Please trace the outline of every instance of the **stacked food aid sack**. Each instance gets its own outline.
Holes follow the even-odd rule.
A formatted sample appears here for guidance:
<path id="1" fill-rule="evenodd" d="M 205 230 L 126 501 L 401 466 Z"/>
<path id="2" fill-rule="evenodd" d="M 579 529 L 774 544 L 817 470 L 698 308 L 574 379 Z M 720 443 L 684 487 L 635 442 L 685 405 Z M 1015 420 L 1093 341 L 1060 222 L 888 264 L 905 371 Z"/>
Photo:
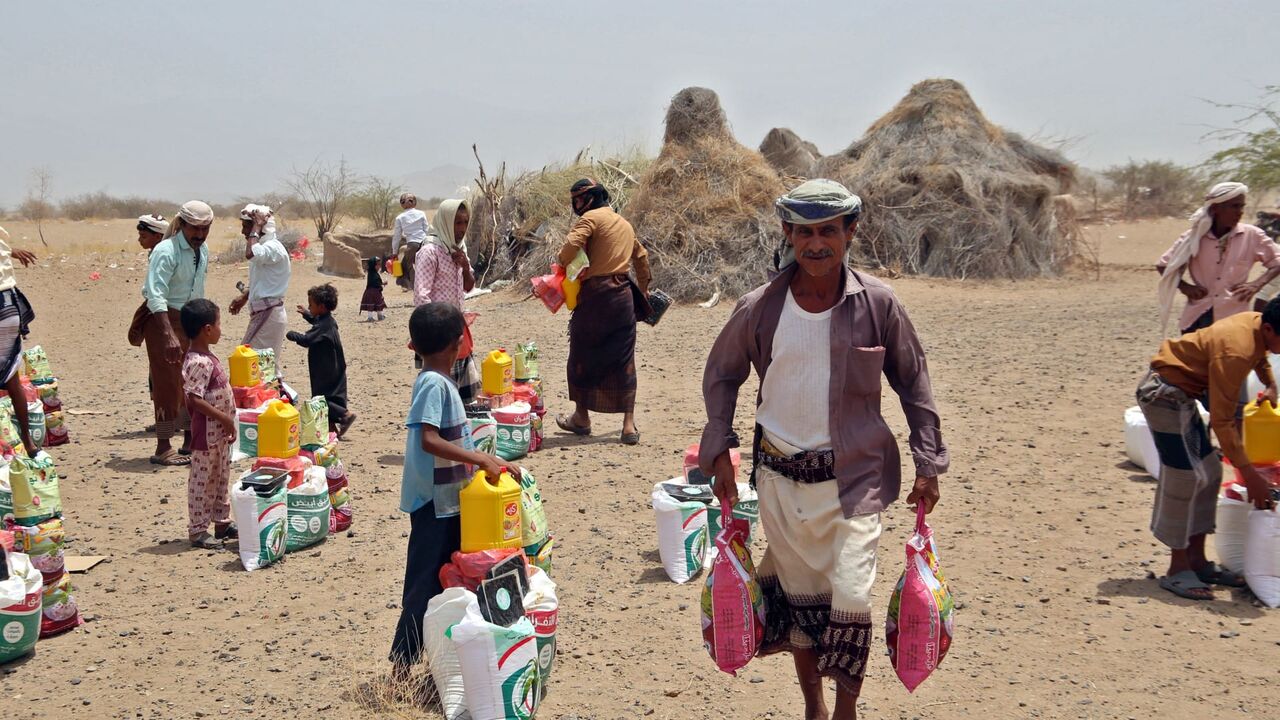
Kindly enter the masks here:
<path id="1" fill-rule="evenodd" d="M 1215 540 L 1223 550 L 1233 555 L 1230 561 L 1239 563 L 1236 571 L 1242 571 L 1249 588 L 1262 603 L 1272 608 L 1280 607 L 1280 516 L 1273 502 L 1271 509 L 1256 509 L 1246 489 L 1242 474 L 1238 468 L 1234 471 L 1235 483 L 1230 487 L 1224 483 L 1219 501 L 1218 516 L 1225 525 L 1226 537 Z M 1254 469 L 1266 480 L 1271 501 L 1280 501 L 1280 410 L 1259 393 L 1256 400 L 1245 406 L 1243 413 L 1242 438 L 1245 452 Z"/>
<path id="2" fill-rule="evenodd" d="M 35 346 L 23 352 L 25 374 L 34 388 L 40 405 L 36 413 L 32 413 L 34 402 L 28 410 L 33 442 L 42 447 L 53 447 L 69 443 L 69 437 L 62 402 L 59 395 L 59 381 L 53 374 L 47 354 L 41 346 Z M 37 434 L 42 438 L 38 441 Z"/>
<path id="3" fill-rule="evenodd" d="M 4 529 L 13 533 L 16 549 L 29 558 L 31 564 L 42 576 L 41 616 L 39 635 L 43 638 L 59 634 L 82 624 L 78 607 L 72 592 L 70 575 L 65 571 L 64 552 L 65 535 L 58 476 L 54 462 L 47 452 L 41 451 L 33 459 L 19 454 L 0 468 L 0 516 L 6 517 Z"/>
<path id="4" fill-rule="evenodd" d="M 675 582 L 684 583 L 696 576 L 700 570 L 712 567 L 718 552 L 714 542 L 722 527 L 722 513 L 719 501 L 712 491 L 712 478 L 705 476 L 698 468 L 698 445 L 686 449 L 683 475 L 654 485 L 651 496 L 658 536 L 659 554 L 668 577 Z M 731 516 L 747 522 L 747 544 L 759 520 L 758 497 L 749 484 L 737 482 L 738 499 Z M 731 450 L 736 483 L 740 462 L 739 451 Z"/>
<path id="5" fill-rule="evenodd" d="M 439 573 L 446 590 L 429 601 L 425 621 L 425 648 L 445 718 L 531 719 L 545 694 L 554 662 L 558 611 L 557 587 L 550 577 L 550 538 L 536 482 L 527 470 L 518 469 L 519 482 L 507 471 L 493 484 L 480 471 L 460 493 L 461 549 Z M 545 562 L 533 563 L 522 547 L 525 542 L 540 540 L 546 547 Z"/>
<path id="6" fill-rule="evenodd" d="M 352 510 L 346 470 L 339 457 L 337 436 L 329 431 L 328 407 L 324 397 L 297 400 L 295 405 L 279 399 L 271 400 L 250 412 L 239 410 L 240 456 L 252 457 L 252 468 L 239 477 L 231 493 L 232 512 L 239 529 L 241 561 L 246 570 L 252 571 L 279 561 L 286 553 L 298 551 L 325 540 L 330 534 L 347 530 L 351 526 Z M 282 384 L 288 397 L 293 394 Z"/>
<path id="7" fill-rule="evenodd" d="M 24 656 L 32 652 L 40 635 L 42 615 L 43 577 L 41 572 L 33 565 L 29 556 L 18 548 L 13 533 L 0 530 L 0 665 Z"/>
<path id="8" fill-rule="evenodd" d="M 543 400 L 542 381 L 538 374 L 538 351 L 535 342 L 518 344 L 515 356 L 510 355 L 503 349 L 494 350 L 481 360 L 482 393 L 468 409 L 473 438 L 478 448 L 496 455 L 507 461 L 515 461 L 541 448 L 543 438 L 543 422 L 547 411 Z M 487 450 L 490 436 L 494 450 Z"/>

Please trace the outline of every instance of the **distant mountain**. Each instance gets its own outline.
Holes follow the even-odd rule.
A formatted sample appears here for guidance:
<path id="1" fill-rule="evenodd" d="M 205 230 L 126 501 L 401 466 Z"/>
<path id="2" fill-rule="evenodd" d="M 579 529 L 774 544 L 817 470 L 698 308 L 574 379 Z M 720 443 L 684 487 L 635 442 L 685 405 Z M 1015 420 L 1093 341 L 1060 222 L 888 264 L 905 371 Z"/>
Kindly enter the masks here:
<path id="1" fill-rule="evenodd" d="M 469 187 L 474 184 L 473 179 L 477 169 L 448 164 L 423 171 L 414 172 L 397 179 L 408 190 L 424 201 L 432 197 L 447 198 L 458 196 L 460 188 L 464 186 Z"/>

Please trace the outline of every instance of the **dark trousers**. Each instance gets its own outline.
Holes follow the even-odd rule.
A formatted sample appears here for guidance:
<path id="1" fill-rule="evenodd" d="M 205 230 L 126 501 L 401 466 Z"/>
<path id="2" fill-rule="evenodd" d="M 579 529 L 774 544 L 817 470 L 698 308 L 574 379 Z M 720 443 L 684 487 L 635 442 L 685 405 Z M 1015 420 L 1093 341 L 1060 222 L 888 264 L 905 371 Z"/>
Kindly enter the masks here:
<path id="1" fill-rule="evenodd" d="M 460 517 L 436 518 L 433 502 L 428 504 L 410 514 L 411 528 L 408 546 L 401 615 L 397 625 L 390 655 L 392 663 L 414 664 L 421 658 L 424 643 L 423 622 L 429 600 L 444 591 L 439 576 L 440 569 L 450 561 L 452 553 L 460 549 Z"/>

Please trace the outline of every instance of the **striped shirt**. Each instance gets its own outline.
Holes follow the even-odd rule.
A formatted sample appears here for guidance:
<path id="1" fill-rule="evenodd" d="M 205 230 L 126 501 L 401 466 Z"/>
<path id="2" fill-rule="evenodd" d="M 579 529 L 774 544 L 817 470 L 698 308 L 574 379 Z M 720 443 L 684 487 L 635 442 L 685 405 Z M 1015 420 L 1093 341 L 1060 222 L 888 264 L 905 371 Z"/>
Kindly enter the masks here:
<path id="1" fill-rule="evenodd" d="M 422 447 L 422 434 L 424 426 L 435 428 L 444 440 L 466 450 L 473 450 L 469 422 L 458 389 L 450 378 L 433 371 L 423 371 L 417 377 L 406 422 L 407 434 L 400 509 L 411 513 L 434 501 L 436 517 L 452 517 L 459 513 L 459 492 L 472 471 L 469 466 L 433 456 Z"/>

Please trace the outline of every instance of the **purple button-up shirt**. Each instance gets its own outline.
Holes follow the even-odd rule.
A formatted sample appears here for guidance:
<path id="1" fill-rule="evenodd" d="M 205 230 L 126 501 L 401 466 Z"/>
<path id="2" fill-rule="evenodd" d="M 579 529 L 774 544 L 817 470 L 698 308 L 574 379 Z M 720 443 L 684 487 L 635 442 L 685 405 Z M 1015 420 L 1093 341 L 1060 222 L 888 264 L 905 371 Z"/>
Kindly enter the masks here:
<path id="1" fill-rule="evenodd" d="M 880 413 L 882 374 L 898 395 L 911 430 L 909 442 L 917 474 L 930 478 L 946 471 L 950 460 L 942 438 L 923 349 L 903 307 L 889 287 L 874 277 L 845 269 L 845 295 L 834 307 L 831 322 L 829 420 L 841 508 L 845 516 L 879 512 L 899 498 L 901 482 L 900 456 L 895 437 Z M 713 345 L 704 371 L 703 390 L 708 419 L 701 439 L 700 466 L 709 475 L 716 457 L 740 443 L 733 426 L 739 388 L 747 380 L 753 367 L 762 381 L 771 363 L 773 340 L 791 280 L 798 266 L 793 265 L 767 284 L 742 297 Z M 758 440 L 753 448 L 753 458 L 758 465 Z"/>

